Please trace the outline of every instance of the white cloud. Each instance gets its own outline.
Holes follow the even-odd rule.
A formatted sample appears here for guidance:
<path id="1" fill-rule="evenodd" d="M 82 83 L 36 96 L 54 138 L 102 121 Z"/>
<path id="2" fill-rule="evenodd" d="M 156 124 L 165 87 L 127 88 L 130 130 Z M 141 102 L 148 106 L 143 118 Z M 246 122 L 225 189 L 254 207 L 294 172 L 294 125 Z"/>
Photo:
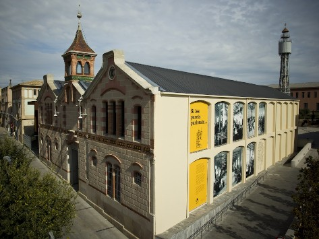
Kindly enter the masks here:
<path id="1" fill-rule="evenodd" d="M 306 3 L 297 0 L 269 1 L 205 0 L 201 1 L 165 0 L 120 0 L 116 1 L 90 0 L 81 2 L 82 17 L 81 21 L 86 40 L 91 47 L 97 53 L 95 73 L 100 67 L 103 53 L 113 49 L 124 49 L 126 60 L 146 64 L 226 78 L 260 84 L 278 83 L 280 59 L 277 50 L 278 41 L 285 22 L 287 22 L 293 42 L 290 70 L 290 82 L 299 82 L 314 81 L 319 73 L 318 66 L 319 61 L 318 46 L 319 29 L 317 29 L 319 4 L 314 1 Z M 15 83 L 41 77 L 47 73 L 53 73 L 57 79 L 63 80 L 63 60 L 61 56 L 73 41 L 77 26 L 78 1 L 18 0 L 1 0 L 0 5 L 0 54 L 0 87 L 4 87 L 11 77 Z"/>

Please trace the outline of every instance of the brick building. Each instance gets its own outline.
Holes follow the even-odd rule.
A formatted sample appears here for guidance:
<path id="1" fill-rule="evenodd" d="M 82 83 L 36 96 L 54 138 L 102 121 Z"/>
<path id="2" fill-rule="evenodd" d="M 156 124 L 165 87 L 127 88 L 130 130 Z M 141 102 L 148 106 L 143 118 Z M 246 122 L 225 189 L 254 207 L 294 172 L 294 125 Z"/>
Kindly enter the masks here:
<path id="1" fill-rule="evenodd" d="M 312 112 L 313 111 L 319 111 L 319 83 L 317 82 L 308 82 L 304 83 L 294 83 L 290 84 L 290 92 L 291 96 L 299 100 L 300 102 L 300 109 L 308 109 Z M 274 84 L 269 87 L 278 88 L 278 85 Z"/>
<path id="2" fill-rule="evenodd" d="M 244 183 L 277 162 L 288 157 L 294 152 L 297 127 L 296 122 L 299 110 L 298 100 L 269 87 L 144 65 L 126 61 L 122 51 L 114 50 L 103 54 L 102 67 L 92 80 L 87 77 L 86 64 L 89 68 L 90 74 L 94 75 L 93 68 L 95 54 L 84 40 L 79 25 L 74 42 L 82 42 L 77 50 L 63 54 L 66 72 L 65 81 L 55 81 L 52 75 L 44 75 L 44 83 L 38 96 L 39 114 L 39 155 L 42 160 L 56 169 L 77 191 L 105 213 L 110 221 L 130 237 L 152 238 L 165 232 L 175 225 L 190 217 L 196 209 L 206 204 L 212 204 L 216 198 L 231 192 L 238 185 Z M 189 231 L 182 234 L 186 238 L 191 235 Z"/>

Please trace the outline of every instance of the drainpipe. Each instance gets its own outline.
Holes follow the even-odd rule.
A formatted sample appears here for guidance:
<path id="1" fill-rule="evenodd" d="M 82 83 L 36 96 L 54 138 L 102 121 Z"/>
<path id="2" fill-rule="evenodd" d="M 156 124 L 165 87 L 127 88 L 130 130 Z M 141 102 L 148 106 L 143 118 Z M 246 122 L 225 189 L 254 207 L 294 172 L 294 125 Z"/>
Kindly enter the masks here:
<path id="1" fill-rule="evenodd" d="M 153 230 L 153 238 L 155 238 L 156 225 L 155 208 L 155 156 L 153 156 L 153 157 L 149 162 L 149 168 L 150 182 L 151 180 L 150 187 L 150 198 L 151 196 L 150 205 L 150 215 L 152 216 L 153 220 L 153 227 L 152 232 Z"/>

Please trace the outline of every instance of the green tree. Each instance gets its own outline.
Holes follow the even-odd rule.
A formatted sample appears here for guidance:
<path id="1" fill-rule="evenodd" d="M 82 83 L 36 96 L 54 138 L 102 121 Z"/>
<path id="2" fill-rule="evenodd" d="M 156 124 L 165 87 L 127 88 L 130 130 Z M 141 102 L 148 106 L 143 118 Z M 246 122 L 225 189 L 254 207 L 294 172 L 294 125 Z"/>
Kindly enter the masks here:
<path id="1" fill-rule="evenodd" d="M 51 174 L 46 174 L 42 177 L 39 171 L 30 167 L 31 159 L 27 157 L 23 148 L 17 144 L 10 138 L 0 139 L 0 238 L 49 238 L 49 232 L 53 232 L 54 236 L 58 238 L 68 233 L 71 229 L 75 215 L 75 202 L 76 194 L 68 184 L 62 180 L 58 180 Z M 11 157 L 11 162 L 3 158 L 5 156 Z"/>
<path id="2" fill-rule="evenodd" d="M 296 205 L 294 209 L 294 213 L 296 217 L 296 222 L 294 226 L 295 231 L 295 235 L 299 238 L 304 239 L 317 239 L 319 234 L 319 161 L 314 159 L 311 156 L 306 159 L 306 163 L 307 167 L 301 169 L 298 178 L 299 182 L 296 189 L 296 193 L 293 197 L 294 201 Z"/>

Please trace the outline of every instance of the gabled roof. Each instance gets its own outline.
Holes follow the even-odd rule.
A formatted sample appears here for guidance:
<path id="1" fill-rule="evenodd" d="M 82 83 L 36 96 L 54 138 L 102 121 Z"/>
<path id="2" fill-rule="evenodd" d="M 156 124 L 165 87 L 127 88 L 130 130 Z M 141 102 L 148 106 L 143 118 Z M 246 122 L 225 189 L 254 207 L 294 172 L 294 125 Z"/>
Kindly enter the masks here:
<path id="1" fill-rule="evenodd" d="M 32 81 L 23 82 L 16 85 L 11 88 L 14 88 L 20 86 L 24 86 L 37 87 L 41 87 L 43 84 L 43 80 L 30 80 Z"/>
<path id="2" fill-rule="evenodd" d="M 147 81 L 154 86 L 158 86 L 160 91 L 164 92 L 168 92 L 188 94 L 194 94 L 209 95 L 243 97 L 263 98 L 286 99 L 294 99 L 294 98 L 275 89 L 266 86 L 262 86 L 248 83 L 231 80 L 208 76 L 174 70 L 128 62 L 125 63 Z"/>
<path id="3" fill-rule="evenodd" d="M 69 52 L 79 52 L 95 54 L 95 53 L 88 45 L 84 39 L 80 25 L 80 23 L 76 33 L 75 37 L 71 45 L 66 51 L 64 54 L 64 55 Z"/>

